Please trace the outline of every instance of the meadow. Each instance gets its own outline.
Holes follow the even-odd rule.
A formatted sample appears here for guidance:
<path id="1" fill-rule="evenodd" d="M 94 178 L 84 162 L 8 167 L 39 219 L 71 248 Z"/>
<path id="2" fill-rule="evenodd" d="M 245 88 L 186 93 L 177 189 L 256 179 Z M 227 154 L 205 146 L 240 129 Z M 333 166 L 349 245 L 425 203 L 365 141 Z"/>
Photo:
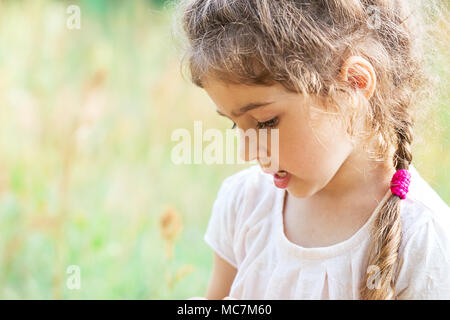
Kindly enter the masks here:
<path id="1" fill-rule="evenodd" d="M 203 120 L 203 127 L 229 129 L 233 123 L 216 115 L 214 106 L 204 92 L 182 77 L 178 51 L 173 40 L 172 30 L 173 8 L 161 1 L 77 1 L 26 0 L 20 1 L 0 1 L 0 299 L 184 299 L 205 294 L 212 266 L 212 252 L 203 239 L 214 199 L 223 179 L 249 165 L 208 165 L 204 164 L 176 165 L 171 160 L 172 141 L 171 133 L 179 127 L 192 131 L 194 120 Z M 448 110 L 449 93 L 448 28 L 439 37 L 447 37 L 432 66 L 441 79 L 439 97 L 429 105 L 417 126 L 413 163 L 422 175 L 446 202 L 450 204 L 450 118 Z M 77 4 L 81 9 L 81 29 L 67 29 L 67 6 Z M 78 266 L 80 273 L 80 287 L 74 290 L 68 283 L 71 266 Z"/>

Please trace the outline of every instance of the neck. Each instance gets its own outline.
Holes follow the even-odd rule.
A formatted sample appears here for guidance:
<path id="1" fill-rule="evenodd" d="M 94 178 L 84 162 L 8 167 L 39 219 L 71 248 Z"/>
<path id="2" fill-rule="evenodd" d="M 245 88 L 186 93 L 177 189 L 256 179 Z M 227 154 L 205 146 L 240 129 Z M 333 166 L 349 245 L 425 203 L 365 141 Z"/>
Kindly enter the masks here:
<path id="1" fill-rule="evenodd" d="M 390 181 L 396 170 L 385 162 L 370 160 L 367 154 L 359 149 L 355 149 L 346 160 L 326 186 L 309 198 L 308 201 L 316 202 L 314 201 L 327 202 L 336 204 L 343 203 L 350 203 L 356 199 L 360 199 L 364 202 L 373 201 L 379 202 L 386 193 L 389 187 Z"/>

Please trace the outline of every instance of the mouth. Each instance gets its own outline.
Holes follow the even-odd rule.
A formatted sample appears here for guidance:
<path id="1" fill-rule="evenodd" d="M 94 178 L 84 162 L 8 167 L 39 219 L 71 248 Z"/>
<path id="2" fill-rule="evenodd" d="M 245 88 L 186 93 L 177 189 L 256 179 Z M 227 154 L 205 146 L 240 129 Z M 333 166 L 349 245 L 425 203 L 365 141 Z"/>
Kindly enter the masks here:
<path id="1" fill-rule="evenodd" d="M 286 171 L 282 170 L 280 170 L 274 174 L 274 183 L 277 187 L 282 189 L 286 188 L 289 182 L 291 175 L 291 174 Z"/>

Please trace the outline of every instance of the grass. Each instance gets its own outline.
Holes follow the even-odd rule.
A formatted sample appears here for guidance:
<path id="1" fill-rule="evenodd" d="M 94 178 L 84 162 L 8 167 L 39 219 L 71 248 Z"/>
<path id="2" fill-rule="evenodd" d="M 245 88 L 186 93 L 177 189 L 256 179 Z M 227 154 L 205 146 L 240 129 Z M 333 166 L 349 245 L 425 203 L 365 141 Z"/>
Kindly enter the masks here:
<path id="1" fill-rule="evenodd" d="M 180 299 L 204 295 L 211 270 L 212 252 L 203 240 L 213 201 L 222 180 L 246 165 L 203 165 L 175 166 L 170 159 L 170 152 L 175 143 L 170 140 L 172 130 L 183 127 L 193 131 L 193 121 L 203 119 L 208 127 L 228 128 L 232 124 L 218 117 L 205 93 L 183 80 L 179 72 L 178 58 L 170 36 L 171 9 L 154 7 L 147 1 L 80 1 L 82 17 L 80 30 L 69 30 L 65 26 L 69 1 L 0 1 L 0 197 L 0 299 Z M 450 201 L 449 152 L 449 117 L 447 108 L 448 96 L 443 96 L 433 107 L 433 116 L 420 128 L 424 143 L 415 149 L 415 165 L 446 202 Z M 175 240 L 163 239 L 159 220 L 169 205 L 181 219 L 182 229 Z M 70 275 L 65 272 L 70 265 L 78 265 L 81 271 L 81 290 L 68 290 L 66 282 Z M 166 243 L 174 242 L 173 259 L 167 255 Z M 170 282 L 168 277 L 175 277 L 178 272 L 178 280 Z"/>

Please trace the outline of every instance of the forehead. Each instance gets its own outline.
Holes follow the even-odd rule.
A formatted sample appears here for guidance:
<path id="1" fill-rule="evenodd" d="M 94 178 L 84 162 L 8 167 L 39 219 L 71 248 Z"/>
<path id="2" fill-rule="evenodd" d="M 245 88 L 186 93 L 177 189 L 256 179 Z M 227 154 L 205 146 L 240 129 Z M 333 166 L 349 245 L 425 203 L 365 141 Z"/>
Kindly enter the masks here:
<path id="1" fill-rule="evenodd" d="M 237 111 L 241 108 L 250 104 L 254 104 L 271 102 L 275 102 L 290 94 L 283 86 L 278 83 L 270 86 L 240 84 L 226 83 L 226 82 L 209 78 L 209 79 L 203 82 L 203 87 L 213 101 L 220 110 Z"/>

